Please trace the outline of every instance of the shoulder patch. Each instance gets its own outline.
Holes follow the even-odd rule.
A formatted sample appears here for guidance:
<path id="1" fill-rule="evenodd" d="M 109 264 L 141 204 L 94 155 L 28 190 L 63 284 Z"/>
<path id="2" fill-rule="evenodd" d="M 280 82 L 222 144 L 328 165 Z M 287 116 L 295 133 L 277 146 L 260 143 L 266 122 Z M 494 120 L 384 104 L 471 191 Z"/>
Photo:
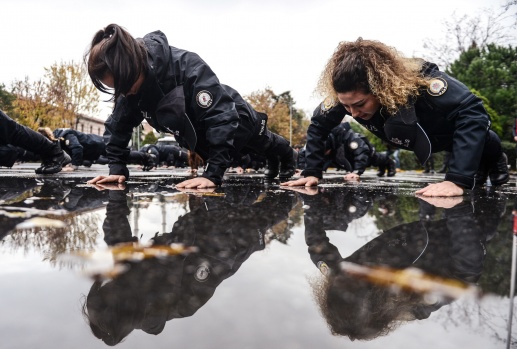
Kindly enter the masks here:
<path id="1" fill-rule="evenodd" d="M 350 141 L 349 147 L 354 150 L 358 148 L 358 143 L 356 141 L 352 141 L 351 143 Z"/>
<path id="2" fill-rule="evenodd" d="M 439 78 L 434 78 L 430 81 L 429 86 L 427 90 L 430 95 L 433 96 L 440 96 L 444 94 L 446 92 L 448 85 L 446 80 L 438 77 Z"/>
<path id="3" fill-rule="evenodd" d="M 197 269 L 194 276 L 195 278 L 198 282 L 203 282 L 207 280 L 210 275 L 210 270 L 208 266 L 206 265 L 199 265 Z"/>
<path id="4" fill-rule="evenodd" d="M 317 266 L 320 271 L 323 275 L 328 276 L 330 273 L 330 269 L 328 265 L 323 261 L 319 261 L 317 264 Z"/>
<path id="5" fill-rule="evenodd" d="M 210 92 L 206 90 L 201 90 L 196 96 L 196 100 L 198 105 L 203 108 L 209 108 L 213 101 L 213 98 Z"/>
<path id="6" fill-rule="evenodd" d="M 331 97 L 327 97 L 321 104 L 320 106 L 322 114 L 327 112 L 333 107 L 336 105 L 336 101 L 332 98 Z"/>

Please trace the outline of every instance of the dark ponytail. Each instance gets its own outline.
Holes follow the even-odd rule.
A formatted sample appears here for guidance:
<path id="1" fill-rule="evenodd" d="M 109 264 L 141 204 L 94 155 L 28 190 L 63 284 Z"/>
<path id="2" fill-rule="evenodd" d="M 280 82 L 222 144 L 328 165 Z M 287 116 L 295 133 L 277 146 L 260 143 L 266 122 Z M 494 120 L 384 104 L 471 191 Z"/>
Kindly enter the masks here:
<path id="1" fill-rule="evenodd" d="M 111 24 L 106 27 L 95 34 L 92 40 L 90 48 L 84 58 L 91 80 L 97 89 L 105 93 L 112 94 L 115 101 L 120 95 L 126 95 L 142 73 L 145 74 L 147 70 L 147 51 L 143 43 L 135 39 L 123 28 L 116 24 Z M 109 75 L 113 76 L 114 86 L 114 92 L 100 81 Z"/>

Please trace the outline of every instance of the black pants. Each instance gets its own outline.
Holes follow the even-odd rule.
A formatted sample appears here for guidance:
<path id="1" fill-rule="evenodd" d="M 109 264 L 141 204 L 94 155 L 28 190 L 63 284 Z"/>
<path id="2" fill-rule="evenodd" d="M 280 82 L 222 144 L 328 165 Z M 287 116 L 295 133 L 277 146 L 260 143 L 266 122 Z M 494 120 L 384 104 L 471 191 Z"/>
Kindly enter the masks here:
<path id="1" fill-rule="evenodd" d="M 53 153 L 58 149 L 51 141 L 39 133 L 25 126 L 21 125 L 9 117 L 0 110 L 0 145 L 5 145 L 10 144 L 32 152 L 39 155 L 45 156 L 54 155 Z"/>

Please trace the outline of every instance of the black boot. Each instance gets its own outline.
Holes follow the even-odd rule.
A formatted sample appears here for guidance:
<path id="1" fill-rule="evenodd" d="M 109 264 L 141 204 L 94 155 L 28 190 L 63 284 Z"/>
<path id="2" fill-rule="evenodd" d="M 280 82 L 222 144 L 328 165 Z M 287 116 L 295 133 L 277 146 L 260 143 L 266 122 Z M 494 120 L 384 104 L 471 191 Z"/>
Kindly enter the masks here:
<path id="1" fill-rule="evenodd" d="M 296 170 L 297 158 L 297 153 L 293 148 L 290 154 L 282 159 L 280 159 L 280 168 L 279 175 L 280 181 L 284 181 L 289 179 L 289 178 L 293 176 Z"/>
<path id="2" fill-rule="evenodd" d="M 386 168 L 384 164 L 380 165 L 379 164 L 377 176 L 380 177 L 384 176 L 385 172 L 386 172 Z"/>
<path id="3" fill-rule="evenodd" d="M 492 186 L 499 186 L 504 184 L 509 181 L 508 165 L 508 160 L 506 155 L 503 151 L 496 163 L 491 166 L 488 170 L 489 175 Z"/>
<path id="4" fill-rule="evenodd" d="M 396 172 L 396 164 L 394 160 L 390 158 L 388 158 L 387 169 L 387 175 L 388 177 L 392 177 L 395 176 Z"/>
<path id="5" fill-rule="evenodd" d="M 54 141 L 54 149 L 50 155 L 42 156 L 42 163 L 40 167 L 35 170 L 36 174 L 53 174 L 57 173 L 61 171 L 62 167 L 70 163 L 71 159 L 69 155 L 61 149 L 59 141 Z"/>
<path id="6" fill-rule="evenodd" d="M 475 175 L 475 187 L 481 187 L 485 185 L 487 181 L 488 177 L 488 167 L 487 167 L 485 162 L 482 160 L 477 171 Z"/>
<path id="7" fill-rule="evenodd" d="M 279 172 L 279 167 L 280 165 L 278 157 L 272 157 L 274 158 L 269 158 L 267 161 L 267 167 L 265 171 L 264 172 L 265 178 L 271 180 L 278 176 Z"/>

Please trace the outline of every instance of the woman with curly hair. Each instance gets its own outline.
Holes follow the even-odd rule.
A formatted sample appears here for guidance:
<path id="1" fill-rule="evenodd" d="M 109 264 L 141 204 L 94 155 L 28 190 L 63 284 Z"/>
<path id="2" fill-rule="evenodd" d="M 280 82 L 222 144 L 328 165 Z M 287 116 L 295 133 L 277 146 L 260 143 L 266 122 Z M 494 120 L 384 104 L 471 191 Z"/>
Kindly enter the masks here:
<path id="1" fill-rule="evenodd" d="M 509 180 L 506 155 L 502 151 L 500 138 L 490 129 L 490 118 L 481 100 L 462 83 L 439 70 L 435 64 L 416 58 L 406 58 L 394 48 L 377 41 L 359 39 L 355 41 L 340 43 L 324 69 L 318 85 L 319 92 L 327 98 L 314 112 L 308 131 L 306 151 L 306 168 L 302 174 L 304 178 L 283 183 L 288 186 L 315 186 L 322 177 L 322 168 L 324 161 L 325 140 L 332 129 L 342 121 L 345 115 L 350 115 L 358 122 L 387 143 L 396 147 L 413 151 L 423 165 L 433 152 L 451 151 L 449 169 L 443 182 L 428 185 L 415 193 L 425 196 L 460 196 L 467 189 L 484 184 L 489 175 L 492 185 L 502 185 Z M 357 174 L 351 173 L 344 177 L 348 180 L 358 180 Z"/>

